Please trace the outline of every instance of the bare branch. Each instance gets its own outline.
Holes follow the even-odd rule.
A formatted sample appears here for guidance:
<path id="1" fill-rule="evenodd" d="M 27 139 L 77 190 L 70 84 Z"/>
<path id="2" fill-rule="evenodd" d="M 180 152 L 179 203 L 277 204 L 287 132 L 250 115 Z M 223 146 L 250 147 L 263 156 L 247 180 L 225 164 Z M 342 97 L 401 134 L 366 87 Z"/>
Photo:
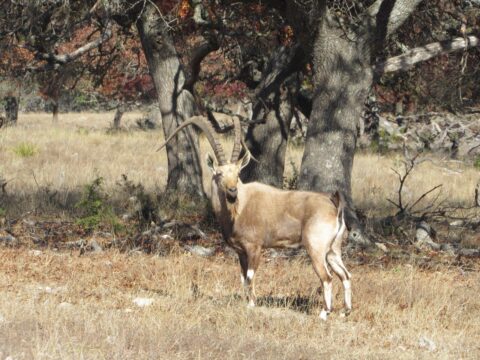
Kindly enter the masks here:
<path id="1" fill-rule="evenodd" d="M 200 68 L 201 63 L 205 58 L 210 53 L 219 49 L 219 44 L 215 35 L 211 35 L 208 40 L 197 47 L 193 52 L 190 63 L 190 76 L 185 83 L 184 88 L 192 92 L 193 86 L 197 82 L 201 67 Z"/>
<path id="2" fill-rule="evenodd" d="M 36 58 L 40 60 L 44 60 L 50 63 L 65 64 L 74 60 L 80 57 L 86 53 L 94 49 L 99 47 L 104 42 L 111 38 L 112 34 L 111 26 L 112 25 L 108 24 L 105 30 L 98 39 L 95 40 L 84 45 L 70 53 L 66 54 L 59 55 L 50 53 L 40 53 L 36 54 Z"/>
<path id="3" fill-rule="evenodd" d="M 412 13 L 422 0 L 378 0 L 368 8 L 368 15 L 377 19 L 377 26 L 381 27 L 384 25 L 380 31 L 384 32 L 384 38 L 386 38 L 397 30 Z M 378 20 L 384 20 L 388 19 L 387 24 L 378 24 Z"/>
<path id="4" fill-rule="evenodd" d="M 444 185 L 440 184 L 436 186 L 429 190 L 423 194 L 410 206 L 409 207 L 410 211 L 411 209 L 412 211 L 415 206 L 417 204 L 424 198 L 429 194 L 439 188 L 443 186 Z M 433 202 L 432 205 L 434 204 Z"/>
<path id="5" fill-rule="evenodd" d="M 387 59 L 385 62 L 375 65 L 374 70 L 378 75 L 385 73 L 410 70 L 416 63 L 428 60 L 436 56 L 470 48 L 480 46 L 480 42 L 477 36 L 461 37 L 445 41 L 432 43 L 424 46 L 412 49 L 401 55 Z"/>

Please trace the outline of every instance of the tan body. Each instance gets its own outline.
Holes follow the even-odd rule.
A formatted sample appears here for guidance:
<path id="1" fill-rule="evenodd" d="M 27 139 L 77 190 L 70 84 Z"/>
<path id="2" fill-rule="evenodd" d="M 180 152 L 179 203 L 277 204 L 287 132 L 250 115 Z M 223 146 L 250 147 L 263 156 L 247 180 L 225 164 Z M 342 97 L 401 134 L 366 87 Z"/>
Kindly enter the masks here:
<path id="1" fill-rule="evenodd" d="M 255 293 L 253 283 L 255 273 L 259 266 L 262 248 L 279 247 L 296 247 L 304 245 L 311 259 L 314 269 L 323 285 L 324 308 L 320 315 L 325 321 L 332 308 L 332 276 L 330 269 L 341 279 L 344 289 L 344 300 L 346 312 L 349 313 L 351 309 L 351 297 L 350 274 L 343 263 L 341 256 L 341 245 L 347 231 L 344 220 L 344 201 L 340 193 L 331 194 L 302 191 L 290 191 L 282 190 L 260 183 L 243 184 L 239 178 L 240 171 L 250 162 L 250 152 L 238 160 L 241 148 L 240 125 L 237 120 L 235 124 L 236 138 L 231 160 L 227 163 L 223 150 L 214 136 L 209 124 L 200 119 L 196 118 L 182 124 L 166 142 L 170 140 L 180 129 L 193 123 L 204 130 L 215 152 L 215 159 L 209 156 L 208 160 L 209 166 L 212 171 L 211 196 L 212 206 L 226 242 L 235 249 L 238 255 L 241 268 L 241 277 L 251 307 L 255 304 Z"/>
<path id="2" fill-rule="evenodd" d="M 238 253 L 241 269 L 241 279 L 245 287 L 250 307 L 255 304 L 254 276 L 259 266 L 262 248 L 295 248 L 303 245 L 310 256 L 315 270 L 322 282 L 325 307 L 321 315 L 324 320 L 331 311 L 332 299 L 332 276 L 329 270 L 328 264 L 343 282 L 346 313 L 351 312 L 351 299 L 350 276 L 341 259 L 341 245 L 346 232 L 342 211 L 339 216 L 340 199 L 330 194 L 301 191 L 290 191 L 282 190 L 257 182 L 244 184 L 238 179 L 236 184 L 237 196 L 234 202 L 228 201 L 219 177 L 212 177 L 211 200 L 213 209 L 220 224 L 225 241 Z"/>

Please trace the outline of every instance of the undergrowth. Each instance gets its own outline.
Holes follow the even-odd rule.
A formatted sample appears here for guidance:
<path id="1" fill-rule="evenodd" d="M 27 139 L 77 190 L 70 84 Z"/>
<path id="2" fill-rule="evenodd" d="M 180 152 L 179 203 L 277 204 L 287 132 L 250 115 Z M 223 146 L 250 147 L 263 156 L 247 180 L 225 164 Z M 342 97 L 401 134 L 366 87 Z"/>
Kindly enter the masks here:
<path id="1" fill-rule="evenodd" d="M 103 185 L 104 181 L 103 177 L 96 177 L 90 184 L 85 185 L 81 200 L 75 206 L 80 210 L 82 214 L 76 222 L 86 230 L 91 231 L 97 229 L 102 224 L 109 225 L 115 232 L 121 230 L 121 225 L 111 206 L 106 203 L 108 196 L 103 190 Z"/>

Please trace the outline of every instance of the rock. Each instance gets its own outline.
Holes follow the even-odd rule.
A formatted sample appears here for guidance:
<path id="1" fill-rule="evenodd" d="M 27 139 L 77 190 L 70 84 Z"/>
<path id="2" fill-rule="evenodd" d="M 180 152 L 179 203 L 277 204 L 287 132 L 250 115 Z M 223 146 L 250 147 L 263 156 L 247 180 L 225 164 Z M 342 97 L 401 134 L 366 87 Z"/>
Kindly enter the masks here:
<path id="1" fill-rule="evenodd" d="M 388 251 L 388 249 L 385 244 L 377 242 L 375 242 L 375 244 L 377 247 L 378 248 L 384 252 L 387 253 Z"/>
<path id="2" fill-rule="evenodd" d="M 480 256 L 480 249 L 463 248 L 458 251 L 458 253 L 459 255 L 471 257 L 475 257 Z"/>
<path id="3" fill-rule="evenodd" d="M 459 140 L 458 144 L 458 148 L 457 155 L 459 158 L 472 157 L 476 156 L 480 154 L 480 139 L 473 139 L 465 137 Z"/>
<path id="4" fill-rule="evenodd" d="M 416 242 L 415 244 L 419 249 L 430 248 L 434 250 L 440 250 L 441 245 L 432 240 L 435 236 L 435 231 L 429 224 L 422 220 L 417 226 L 415 238 Z"/>
<path id="5" fill-rule="evenodd" d="M 391 122 L 387 120 L 383 117 L 379 117 L 379 128 L 384 130 L 384 131 L 390 135 L 393 135 L 397 133 L 398 131 L 398 125 L 395 123 Z"/>
<path id="6" fill-rule="evenodd" d="M 193 254 L 196 255 L 204 257 L 209 257 L 215 254 L 215 248 L 207 248 L 202 246 L 196 245 L 192 246 L 188 245 L 183 245 L 184 249 Z"/>
<path id="7" fill-rule="evenodd" d="M 103 251 L 103 249 L 98 243 L 95 239 L 92 239 L 89 245 L 91 249 L 94 253 L 98 253 Z"/>
<path id="8" fill-rule="evenodd" d="M 6 319 L 5 318 L 1 313 L 0 315 L 0 324 L 6 323 Z"/>
<path id="9" fill-rule="evenodd" d="M 430 339 L 424 336 L 421 336 L 419 339 L 419 345 L 421 348 L 425 348 L 429 351 L 432 352 L 436 350 L 436 345 L 433 340 Z"/>
<path id="10" fill-rule="evenodd" d="M 348 242 L 352 242 L 363 247 L 368 247 L 372 245 L 372 243 L 360 229 L 353 229 L 349 232 L 348 237 Z"/>
<path id="11" fill-rule="evenodd" d="M 464 221 L 462 220 L 456 220 L 451 222 L 450 221 L 450 226 L 459 227 L 464 225 Z"/>
<path id="12" fill-rule="evenodd" d="M 133 303 L 139 307 L 146 307 L 151 305 L 152 303 L 153 305 L 154 299 L 152 298 L 148 298 L 138 297 L 133 300 Z"/>
<path id="13" fill-rule="evenodd" d="M 441 250 L 452 256 L 456 255 L 455 254 L 455 250 L 454 247 L 450 244 L 448 243 L 444 243 L 446 244 L 441 244 Z"/>
<path id="14" fill-rule="evenodd" d="M 29 253 L 30 255 L 35 256 L 40 256 L 42 255 L 42 251 L 38 250 L 30 250 Z"/>
<path id="15" fill-rule="evenodd" d="M 28 219 L 23 219 L 22 221 L 25 225 L 33 227 L 34 225 L 35 227 L 36 222 L 32 220 Z"/>
<path id="16" fill-rule="evenodd" d="M 64 310 L 68 310 L 73 308 L 74 306 L 73 304 L 66 302 L 62 302 L 56 306 L 60 309 Z"/>
<path id="17" fill-rule="evenodd" d="M 0 243 L 3 243 L 8 246 L 16 246 L 18 245 L 18 241 L 16 238 L 9 234 L 5 235 L 7 236 L 0 236 Z"/>

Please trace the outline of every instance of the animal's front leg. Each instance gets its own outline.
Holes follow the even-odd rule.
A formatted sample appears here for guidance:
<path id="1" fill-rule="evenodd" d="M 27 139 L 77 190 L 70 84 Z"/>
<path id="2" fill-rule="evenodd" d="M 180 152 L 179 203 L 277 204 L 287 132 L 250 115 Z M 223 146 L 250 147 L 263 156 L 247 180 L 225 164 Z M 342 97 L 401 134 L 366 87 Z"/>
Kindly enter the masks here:
<path id="1" fill-rule="evenodd" d="M 259 265 L 261 253 L 261 248 L 257 246 L 252 247 L 247 247 L 243 253 L 239 253 L 239 259 L 242 271 L 241 275 L 241 279 L 244 286 L 245 293 L 247 298 L 249 307 L 255 307 L 256 296 L 254 286 L 254 277 Z"/>

